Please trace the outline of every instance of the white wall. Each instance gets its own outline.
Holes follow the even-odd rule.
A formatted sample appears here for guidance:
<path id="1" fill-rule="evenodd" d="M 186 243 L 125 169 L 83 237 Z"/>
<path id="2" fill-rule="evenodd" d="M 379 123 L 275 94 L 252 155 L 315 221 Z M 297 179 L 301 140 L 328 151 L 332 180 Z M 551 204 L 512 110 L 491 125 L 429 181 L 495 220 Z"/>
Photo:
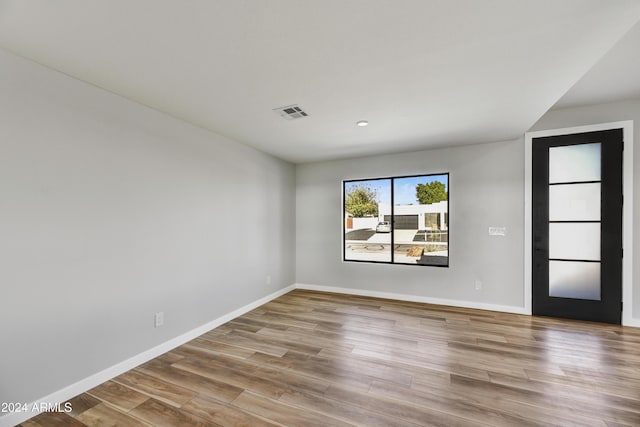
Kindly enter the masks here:
<path id="1" fill-rule="evenodd" d="M 294 282 L 295 169 L 291 164 L 42 67 L 0 50 L 0 402 L 31 402 L 280 289 Z M 165 312 L 165 327 L 153 329 L 153 313 Z M 266 285 L 268 273 L 273 281 Z"/>
<path id="2" fill-rule="evenodd" d="M 352 223 L 353 227 L 352 228 L 353 230 L 364 229 L 375 229 L 379 221 L 380 220 L 376 217 L 370 218 L 371 217 L 368 217 L 364 218 L 352 218 Z"/>
<path id="3" fill-rule="evenodd" d="M 402 294 L 437 299 L 471 302 L 500 307 L 524 308 L 523 279 L 523 145 L 521 140 L 354 159 L 304 164 L 296 166 L 296 282 L 303 284 Z M 345 179 L 372 178 L 401 175 L 450 172 L 450 268 L 342 262 L 342 232 L 341 181 Z M 487 236 L 489 226 L 505 226 L 508 234 L 504 237 Z M 483 281 L 483 288 L 479 291 L 475 290 L 475 279 Z"/>
<path id="4" fill-rule="evenodd" d="M 401 294 L 423 300 L 438 299 L 470 306 L 485 305 L 490 308 L 524 307 L 523 256 L 523 168 L 524 158 L 523 139 L 517 141 L 459 147 L 410 153 L 297 165 L 296 214 L 297 220 L 296 243 L 297 250 L 296 281 L 302 284 L 347 288 L 359 292 L 366 291 Z M 450 171 L 450 268 L 445 268 L 376 264 L 346 263 L 341 261 L 341 180 L 386 176 L 436 173 Z M 634 141 L 640 141 L 640 99 L 548 111 L 530 130 L 534 131 L 629 120 L 635 120 Z M 633 213 L 634 232 L 633 265 L 640 265 L 640 173 L 634 173 Z M 632 316 L 636 325 L 640 316 L 640 274 L 635 273 L 633 283 Z M 506 238 L 486 236 L 488 226 L 507 226 Z M 640 150 L 634 148 L 634 171 L 640 167 Z M 475 278 L 484 282 L 480 292 L 474 289 Z"/>
<path id="5" fill-rule="evenodd" d="M 633 219 L 634 226 L 633 237 L 633 266 L 640 266 L 640 171 L 640 151 L 637 147 L 640 137 L 640 99 L 603 104 L 581 107 L 552 110 L 548 112 L 532 127 L 531 131 L 545 130 L 628 120 L 634 120 L 634 157 L 633 162 L 634 166 Z M 640 318 L 640 275 L 635 269 L 633 283 L 633 302 L 632 315 L 636 320 Z"/>

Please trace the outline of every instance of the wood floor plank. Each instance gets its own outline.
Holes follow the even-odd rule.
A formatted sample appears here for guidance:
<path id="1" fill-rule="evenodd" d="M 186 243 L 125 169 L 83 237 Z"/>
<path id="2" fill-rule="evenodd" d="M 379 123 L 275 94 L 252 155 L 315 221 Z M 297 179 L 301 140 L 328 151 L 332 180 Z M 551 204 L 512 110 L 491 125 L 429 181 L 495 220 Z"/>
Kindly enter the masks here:
<path id="1" fill-rule="evenodd" d="M 237 335 L 231 338 L 228 334 L 219 336 L 212 336 L 207 333 L 206 338 L 214 342 L 238 347 L 255 352 L 261 352 L 277 356 L 281 356 L 289 350 L 284 347 L 252 341 L 253 340 Z"/>
<path id="2" fill-rule="evenodd" d="M 67 402 L 71 408 L 71 412 L 68 414 L 76 418 L 81 414 L 97 405 L 101 403 L 101 401 L 91 396 L 86 393 L 84 393 L 71 399 Z"/>
<path id="3" fill-rule="evenodd" d="M 154 399 L 149 399 L 130 411 L 130 414 L 154 426 L 165 427 L 214 427 L 219 425 L 211 420 L 207 420 L 203 418 L 185 411 L 180 410 L 172 406 Z"/>
<path id="4" fill-rule="evenodd" d="M 228 404 L 216 401 L 212 399 L 199 398 L 195 398 L 185 404 L 182 409 L 193 414 L 214 422 L 222 426 L 229 427 L 272 427 L 280 425 L 232 406 Z"/>
<path id="5" fill-rule="evenodd" d="M 80 421 L 75 419 L 68 414 L 61 412 L 45 412 L 33 417 L 30 421 L 40 426 L 45 427 L 86 427 L 86 425 Z"/>
<path id="6" fill-rule="evenodd" d="M 329 414 L 338 419 L 358 426 L 369 427 L 405 427 L 416 426 L 416 424 L 409 423 L 405 420 L 377 413 L 373 414 L 366 409 L 340 401 L 321 396 L 300 392 L 293 393 L 287 392 L 280 397 L 279 401 L 310 411 L 314 411 Z"/>
<path id="7" fill-rule="evenodd" d="M 523 399 L 530 402 L 532 394 L 538 395 L 543 404 L 540 406 L 555 405 L 569 408 L 573 408 L 586 414 L 591 414 L 595 417 L 602 417 L 606 420 L 620 419 L 629 422 L 636 420 L 635 425 L 640 425 L 640 406 L 637 399 L 631 399 L 609 395 L 601 391 L 592 391 L 577 387 L 550 383 L 543 383 L 536 381 L 491 373 L 491 382 L 498 387 L 501 393 L 510 392 L 513 399 Z M 461 378 L 454 377 L 453 382 L 462 382 Z M 493 389 L 486 392 L 493 396 Z M 463 381 L 468 382 L 468 378 Z"/>
<path id="8" fill-rule="evenodd" d="M 145 395 L 125 386 L 112 381 L 108 381 L 88 391 L 87 394 L 88 394 L 102 401 L 108 402 L 112 405 L 120 408 L 125 411 L 128 411 L 149 399 L 149 396 Z"/>
<path id="9" fill-rule="evenodd" d="M 146 425 L 271 426 L 563 426 L 640 426 L 640 329 L 566 320 L 302 290 L 295 290 L 224 324 L 183 345 L 70 400 L 72 413 L 45 413 L 25 422 L 24 426 Z"/>
<path id="10" fill-rule="evenodd" d="M 416 384 L 411 388 L 415 391 L 410 394 L 393 384 L 385 382 L 375 382 L 372 386 L 372 392 L 427 405 L 436 408 L 449 407 L 452 413 L 471 419 L 481 420 L 489 424 L 497 426 L 529 425 L 560 426 L 564 427 L 577 426 L 604 426 L 604 422 L 596 418 L 587 417 L 577 412 L 547 405 L 536 406 L 537 401 L 533 392 L 528 395 L 524 394 L 525 400 L 513 399 L 511 395 L 496 388 L 490 394 L 482 385 L 492 385 L 489 381 L 481 380 L 460 376 L 453 376 L 451 384 L 434 383 L 428 384 Z M 459 379 L 465 379 L 467 387 L 461 387 Z"/>
<path id="11" fill-rule="evenodd" d="M 167 364 L 161 363 L 154 364 L 150 363 L 142 367 L 136 368 L 136 370 L 165 382 L 179 386 L 205 396 L 210 396 L 222 401 L 229 402 L 235 399 L 244 389 L 236 387 L 224 382 L 217 381 L 189 372 L 184 371 Z"/>
<path id="12" fill-rule="evenodd" d="M 155 378 L 137 371 L 131 370 L 113 379 L 113 381 L 131 388 L 139 392 L 147 395 L 155 399 L 169 404 L 178 407 L 192 398 L 197 394 L 192 391 L 176 385 Z"/>
<path id="13" fill-rule="evenodd" d="M 207 339 L 206 334 L 192 341 L 191 344 L 197 344 L 201 346 L 206 343 L 206 348 L 210 351 L 214 353 L 221 353 L 246 359 L 256 353 L 256 352 L 252 350 L 248 350 L 237 346 L 224 344 Z"/>
<path id="14" fill-rule="evenodd" d="M 218 364 L 199 361 L 186 360 L 173 364 L 176 368 L 218 381 L 223 382 L 235 387 L 245 390 L 251 390 L 259 394 L 273 398 L 277 398 L 288 389 L 286 385 L 256 376 L 249 372 L 245 372 L 238 370 L 232 370 Z"/>
<path id="15" fill-rule="evenodd" d="M 341 427 L 354 426 L 352 424 L 341 421 L 333 417 L 329 414 L 321 414 L 314 412 L 304 410 L 285 404 L 285 403 L 245 391 L 232 404 L 247 411 L 278 423 L 290 426 L 327 427 Z"/>
<path id="16" fill-rule="evenodd" d="M 309 354 L 318 354 L 323 348 L 317 345 L 306 344 L 299 341 L 293 341 L 284 334 L 275 335 L 273 334 L 269 335 L 264 333 L 261 334 L 253 332 L 241 331 L 234 331 L 228 335 L 231 337 L 242 337 L 247 338 L 253 341 L 280 346 L 287 349 L 287 351 L 296 351 Z"/>
<path id="17" fill-rule="evenodd" d="M 423 426 L 488 426 L 489 424 L 478 421 L 473 421 L 426 406 L 395 399 L 391 399 L 384 396 L 369 393 L 365 393 L 347 386 L 331 386 L 325 394 L 326 397 L 360 407 L 368 411 L 372 414 L 382 414 L 403 420 L 409 424 L 415 424 Z"/>
<path id="18" fill-rule="evenodd" d="M 79 415 L 77 419 L 89 427 L 149 427 L 150 425 L 127 414 L 123 413 L 104 403 L 101 403 L 97 405 Z"/>
<path id="19" fill-rule="evenodd" d="M 460 376 L 452 376 L 452 385 L 463 393 L 471 395 L 478 394 L 494 399 L 498 398 L 502 402 L 518 402 L 532 407 L 534 415 L 539 414 L 538 419 L 551 416 L 563 421 L 561 425 L 568 425 L 575 421 L 580 425 L 600 425 L 609 421 L 617 421 L 630 423 L 626 425 L 636 425 L 640 421 L 639 414 L 628 409 L 638 405 L 633 401 L 630 406 L 624 407 L 624 402 L 620 401 L 620 406 L 610 404 L 604 405 L 599 398 L 593 399 L 593 395 L 576 390 L 563 390 L 561 386 L 555 386 L 552 393 L 538 391 L 539 388 L 530 389 L 493 383 Z M 564 395 L 564 399 L 559 397 Z"/>

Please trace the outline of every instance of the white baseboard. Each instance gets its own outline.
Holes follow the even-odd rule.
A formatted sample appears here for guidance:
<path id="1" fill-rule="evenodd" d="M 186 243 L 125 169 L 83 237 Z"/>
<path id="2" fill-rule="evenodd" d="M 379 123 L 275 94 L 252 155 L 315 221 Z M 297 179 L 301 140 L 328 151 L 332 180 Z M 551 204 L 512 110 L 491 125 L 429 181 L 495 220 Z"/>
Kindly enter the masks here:
<path id="1" fill-rule="evenodd" d="M 425 303 L 459 307 L 520 314 L 529 314 L 524 307 L 492 304 L 477 302 L 444 299 L 420 296 L 413 295 L 392 293 L 359 289 L 326 286 L 296 283 L 294 288 L 299 289 L 348 294 L 353 295 L 375 297 L 395 300 Z"/>
<path id="2" fill-rule="evenodd" d="M 299 289 L 338 293 L 344 294 L 375 297 L 403 301 L 417 302 L 457 307 L 468 308 L 527 315 L 533 314 L 524 307 L 516 306 L 510 306 L 477 302 L 444 299 L 404 294 L 400 294 L 377 291 L 317 285 L 296 283 L 294 289 Z M 640 327 L 640 319 L 634 318 L 624 318 L 621 326 Z"/>
<path id="3" fill-rule="evenodd" d="M 635 318 L 631 318 L 625 319 L 623 317 L 623 323 L 622 321 L 623 326 L 640 327 L 640 319 Z"/>
<path id="4" fill-rule="evenodd" d="M 110 367 L 66 387 L 27 405 L 28 410 L 24 412 L 13 412 L 0 417 L 0 427 L 11 427 L 21 423 L 41 412 L 37 409 L 41 402 L 51 404 L 62 403 L 146 362 L 167 352 L 219 326 L 295 289 L 296 285 L 291 285 L 237 309 L 183 334 Z"/>

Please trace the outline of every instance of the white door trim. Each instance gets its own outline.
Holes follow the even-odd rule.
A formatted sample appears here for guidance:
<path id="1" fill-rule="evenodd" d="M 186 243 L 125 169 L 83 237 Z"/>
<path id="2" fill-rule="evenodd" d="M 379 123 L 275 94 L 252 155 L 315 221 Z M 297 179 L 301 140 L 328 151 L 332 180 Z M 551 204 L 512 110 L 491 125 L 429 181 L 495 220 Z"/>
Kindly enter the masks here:
<path id="1" fill-rule="evenodd" d="M 633 121 L 624 121 L 532 132 L 525 133 L 525 144 L 524 211 L 525 215 L 524 222 L 524 304 L 525 310 L 528 314 L 532 314 L 532 191 L 531 187 L 532 175 L 532 138 L 589 132 L 623 128 L 624 151 L 623 156 L 623 192 L 624 196 L 623 213 L 623 249 L 624 253 L 622 270 L 623 304 L 622 325 L 640 327 L 640 313 L 632 313 L 633 261 Z"/>

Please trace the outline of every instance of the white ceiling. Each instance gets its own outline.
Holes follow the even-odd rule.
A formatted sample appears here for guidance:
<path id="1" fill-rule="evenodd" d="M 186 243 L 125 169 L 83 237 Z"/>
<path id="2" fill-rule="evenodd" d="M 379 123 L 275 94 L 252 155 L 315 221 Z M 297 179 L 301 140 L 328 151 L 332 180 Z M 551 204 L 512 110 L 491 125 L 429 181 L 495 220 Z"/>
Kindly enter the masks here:
<path id="1" fill-rule="evenodd" d="M 64 73 L 293 162 L 305 162 L 452 145 L 512 139 L 521 135 L 596 64 L 640 18 L 640 0 L 235 0 L 56 0 L 0 0 L 0 46 Z M 601 88 L 612 66 L 600 64 L 562 100 L 564 106 L 611 94 Z M 285 121 L 271 109 L 298 102 L 310 115 L 305 119 Z M 637 65 L 639 37 L 622 41 L 635 47 Z M 364 118 L 371 124 L 361 129 L 354 123 Z M 615 48 L 609 53 L 615 58 L 626 56 Z M 624 82 L 614 92 L 627 93 Z M 637 73 L 630 81 L 637 88 Z"/>

